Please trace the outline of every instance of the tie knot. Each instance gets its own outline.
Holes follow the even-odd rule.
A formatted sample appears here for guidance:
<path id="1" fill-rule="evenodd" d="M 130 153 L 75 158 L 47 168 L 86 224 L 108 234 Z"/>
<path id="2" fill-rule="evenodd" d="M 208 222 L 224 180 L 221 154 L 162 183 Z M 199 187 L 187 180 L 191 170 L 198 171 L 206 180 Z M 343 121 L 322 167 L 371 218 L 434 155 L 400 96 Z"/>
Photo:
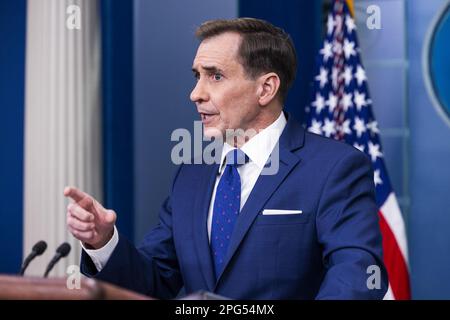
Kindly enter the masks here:
<path id="1" fill-rule="evenodd" d="M 249 160 L 248 156 L 241 150 L 239 149 L 232 149 L 234 150 L 228 152 L 226 156 L 226 164 L 228 165 L 235 166 L 239 166 L 244 164 L 248 162 Z"/>

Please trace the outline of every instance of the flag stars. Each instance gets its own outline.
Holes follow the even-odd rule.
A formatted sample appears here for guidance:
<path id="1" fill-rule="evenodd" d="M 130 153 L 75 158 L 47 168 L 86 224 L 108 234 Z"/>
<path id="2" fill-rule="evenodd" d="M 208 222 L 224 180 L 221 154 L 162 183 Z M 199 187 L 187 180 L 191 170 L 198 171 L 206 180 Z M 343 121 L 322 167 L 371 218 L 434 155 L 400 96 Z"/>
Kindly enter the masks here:
<path id="1" fill-rule="evenodd" d="M 373 120 L 375 121 L 372 121 L 367 124 L 367 128 L 373 133 L 371 134 L 378 134 L 379 132 L 378 125 L 377 121 Z"/>
<path id="2" fill-rule="evenodd" d="M 345 58 L 348 59 L 352 56 L 355 56 L 356 54 L 355 47 L 355 43 L 351 41 L 347 40 L 349 39 L 344 39 L 343 51 L 344 51 Z"/>
<path id="3" fill-rule="evenodd" d="M 365 70 L 360 56 L 361 50 L 356 36 L 357 28 L 356 22 L 347 10 L 328 15 L 326 26 L 327 34 L 319 51 L 317 68 L 314 75 L 313 82 L 314 91 L 311 96 L 307 122 L 307 130 L 312 133 L 335 139 L 344 139 L 347 143 L 365 154 L 369 157 L 374 167 L 372 175 L 373 182 L 377 189 L 377 193 L 383 191 L 383 197 L 386 190 L 390 188 L 387 172 L 384 171 L 384 157 L 379 137 L 380 132 L 379 125 L 372 115 L 372 104 L 367 87 L 369 70 Z M 345 1 L 340 1 L 333 9 L 340 10 L 338 5 L 345 6 Z"/>
<path id="4" fill-rule="evenodd" d="M 361 65 L 358 65 L 354 77 L 355 75 L 356 81 L 357 79 L 358 86 L 361 86 L 364 81 L 367 80 L 366 73 L 364 69 L 363 69 Z"/>
<path id="5" fill-rule="evenodd" d="M 375 186 L 380 185 L 383 183 L 383 182 L 380 175 L 380 170 L 378 169 L 374 171 L 374 182 Z"/>
<path id="6" fill-rule="evenodd" d="M 329 108 L 329 112 L 332 113 L 336 107 L 338 102 L 336 95 L 334 95 L 331 91 L 329 94 L 328 101 L 327 99 L 326 104 Z"/>
<path id="7" fill-rule="evenodd" d="M 360 138 L 365 131 L 366 133 L 366 126 L 363 119 L 360 119 L 357 115 L 355 118 L 355 122 L 353 128 L 356 132 L 358 138 Z"/>
<path id="8" fill-rule="evenodd" d="M 344 134 L 349 135 L 351 134 L 350 123 L 350 119 L 348 119 L 344 121 L 342 125 L 342 129 L 341 130 Z"/>
<path id="9" fill-rule="evenodd" d="M 374 162 L 375 162 L 378 157 L 382 157 L 383 155 L 381 151 L 380 150 L 380 145 L 378 144 L 373 144 L 370 140 L 368 143 L 368 152 L 371 157 L 373 163 Z"/>
<path id="10" fill-rule="evenodd" d="M 336 133 L 335 122 L 336 121 L 330 120 L 327 117 L 325 120 L 325 124 L 323 125 L 322 130 L 326 137 L 330 137 Z"/>
<path id="11" fill-rule="evenodd" d="M 359 91 L 355 91 L 354 94 L 354 102 L 358 111 L 360 112 L 362 108 L 363 107 L 367 106 L 367 102 L 366 100 L 365 93 L 360 93 Z"/>
<path id="12" fill-rule="evenodd" d="M 355 22 L 354 21 L 351 17 L 350 15 L 346 15 L 345 22 L 348 33 L 351 34 L 356 28 Z"/>
<path id="13" fill-rule="evenodd" d="M 328 72 L 325 68 L 321 67 L 320 69 L 319 76 L 318 74 L 315 78 L 320 84 L 320 88 L 322 88 L 327 84 L 328 80 Z"/>
<path id="14" fill-rule="evenodd" d="M 353 106 L 352 97 L 352 93 L 345 93 L 342 98 L 342 105 L 344 112 L 347 112 L 348 109 Z"/>
<path id="15" fill-rule="evenodd" d="M 345 66 L 344 73 L 343 71 L 342 77 L 343 77 L 345 81 L 345 85 L 348 86 L 351 82 L 353 78 L 352 70 L 352 66 Z"/>
<path id="16" fill-rule="evenodd" d="M 318 134 L 322 134 L 322 124 L 321 122 L 316 120 L 317 119 L 313 119 L 311 125 L 308 130 L 313 133 Z"/>
<path id="17" fill-rule="evenodd" d="M 332 52 L 333 47 L 331 43 L 327 41 L 324 42 L 324 46 L 320 51 L 320 52 L 323 56 L 324 63 L 325 62 L 327 62 L 329 58 L 331 58 L 333 55 L 333 50 Z"/>
<path id="18" fill-rule="evenodd" d="M 310 104 L 316 108 L 316 113 L 319 114 L 324 109 L 325 105 L 325 99 L 319 94 L 321 93 L 316 93 L 316 97 L 315 101 Z"/>

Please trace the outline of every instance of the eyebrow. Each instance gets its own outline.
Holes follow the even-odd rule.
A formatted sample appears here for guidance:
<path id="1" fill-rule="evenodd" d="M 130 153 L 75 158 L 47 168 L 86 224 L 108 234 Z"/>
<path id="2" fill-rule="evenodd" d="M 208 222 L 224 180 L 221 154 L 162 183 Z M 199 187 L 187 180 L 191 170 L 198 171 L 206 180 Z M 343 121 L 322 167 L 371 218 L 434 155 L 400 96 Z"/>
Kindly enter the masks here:
<path id="1" fill-rule="evenodd" d="M 215 72 L 222 73 L 223 73 L 223 70 L 214 66 L 201 66 L 201 68 L 208 72 L 213 73 L 217 73 Z M 192 71 L 196 74 L 200 72 L 195 68 L 193 66 Z"/>

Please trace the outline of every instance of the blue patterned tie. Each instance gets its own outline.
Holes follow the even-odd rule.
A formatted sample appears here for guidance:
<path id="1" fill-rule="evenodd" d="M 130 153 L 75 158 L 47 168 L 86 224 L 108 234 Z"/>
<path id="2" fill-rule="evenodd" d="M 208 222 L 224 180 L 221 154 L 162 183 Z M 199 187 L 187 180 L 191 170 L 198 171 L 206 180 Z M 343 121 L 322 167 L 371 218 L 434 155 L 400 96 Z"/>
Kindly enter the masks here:
<path id="1" fill-rule="evenodd" d="M 212 224 L 211 231 L 211 249 L 215 265 L 216 280 L 222 270 L 232 232 L 240 210 L 241 188 L 241 182 L 237 167 L 247 162 L 248 158 L 243 151 L 239 149 L 235 149 L 227 153 L 226 158 L 226 166 L 217 187 L 214 203 Z"/>

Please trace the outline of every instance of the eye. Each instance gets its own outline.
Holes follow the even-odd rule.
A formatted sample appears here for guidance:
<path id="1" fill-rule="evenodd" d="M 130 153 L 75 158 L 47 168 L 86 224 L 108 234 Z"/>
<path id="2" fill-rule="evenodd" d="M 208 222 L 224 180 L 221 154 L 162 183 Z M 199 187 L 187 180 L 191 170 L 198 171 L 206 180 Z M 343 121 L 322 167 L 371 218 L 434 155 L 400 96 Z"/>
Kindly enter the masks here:
<path id="1" fill-rule="evenodd" d="M 223 76 L 222 74 L 218 73 L 214 73 L 213 76 L 214 81 L 218 81 L 222 80 Z"/>

